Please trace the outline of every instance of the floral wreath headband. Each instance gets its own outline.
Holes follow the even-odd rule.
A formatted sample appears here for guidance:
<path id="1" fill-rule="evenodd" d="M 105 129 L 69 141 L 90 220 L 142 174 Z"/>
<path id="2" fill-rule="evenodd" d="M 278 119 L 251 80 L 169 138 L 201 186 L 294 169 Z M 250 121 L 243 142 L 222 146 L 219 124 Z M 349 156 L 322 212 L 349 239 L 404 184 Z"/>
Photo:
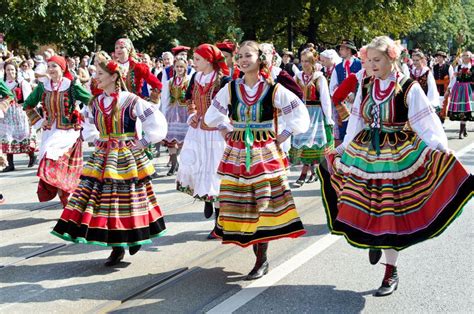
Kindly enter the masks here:
<path id="1" fill-rule="evenodd" d="M 103 69 L 108 73 L 110 74 L 114 74 L 116 73 L 120 74 L 120 68 L 118 63 L 112 60 L 108 61 L 105 61 L 99 62 L 99 66 Z"/>

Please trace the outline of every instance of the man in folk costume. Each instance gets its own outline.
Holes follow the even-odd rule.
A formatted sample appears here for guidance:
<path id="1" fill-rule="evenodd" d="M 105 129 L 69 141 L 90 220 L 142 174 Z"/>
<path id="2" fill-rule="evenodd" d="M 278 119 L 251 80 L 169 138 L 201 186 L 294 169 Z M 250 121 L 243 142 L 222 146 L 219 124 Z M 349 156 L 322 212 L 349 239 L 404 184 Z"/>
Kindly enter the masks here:
<path id="1" fill-rule="evenodd" d="M 220 49 L 226 60 L 226 63 L 229 69 L 230 73 L 230 77 L 234 80 L 240 77 L 241 75 L 240 69 L 238 67 L 236 63 L 234 63 L 234 53 L 236 48 L 236 44 L 230 41 L 226 41 L 218 43 L 216 43 L 216 47 Z"/>
<path id="2" fill-rule="evenodd" d="M 362 68 L 362 62 L 356 57 L 357 49 L 353 41 L 345 39 L 336 47 L 343 61 L 335 66 L 335 70 L 332 74 L 329 87 L 331 96 L 333 95 L 338 86 L 352 73 L 358 73 Z M 346 132 L 349 114 L 354 100 L 355 92 L 350 93 L 346 101 L 335 107 L 337 112 L 336 117 L 339 128 L 339 138 L 335 140 L 343 141 Z"/>
<path id="3" fill-rule="evenodd" d="M 441 111 L 439 115 L 443 123 L 446 116 L 447 107 L 449 103 L 449 91 L 448 87 L 450 82 L 450 78 L 453 76 L 454 72 L 453 68 L 447 61 L 447 54 L 442 51 L 438 51 L 435 55 L 437 63 L 433 66 L 433 73 L 439 93 L 441 105 Z"/>

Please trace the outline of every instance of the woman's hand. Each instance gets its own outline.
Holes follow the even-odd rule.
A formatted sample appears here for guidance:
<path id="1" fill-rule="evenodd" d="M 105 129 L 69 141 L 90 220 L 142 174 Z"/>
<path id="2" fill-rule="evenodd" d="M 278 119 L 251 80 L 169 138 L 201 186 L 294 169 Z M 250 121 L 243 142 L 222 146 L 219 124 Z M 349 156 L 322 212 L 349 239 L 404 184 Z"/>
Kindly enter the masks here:
<path id="1" fill-rule="evenodd" d="M 189 121 L 189 125 L 194 128 L 197 128 L 198 126 L 198 122 L 199 124 L 200 118 L 196 115 L 198 114 L 194 114 L 190 119 Z"/>

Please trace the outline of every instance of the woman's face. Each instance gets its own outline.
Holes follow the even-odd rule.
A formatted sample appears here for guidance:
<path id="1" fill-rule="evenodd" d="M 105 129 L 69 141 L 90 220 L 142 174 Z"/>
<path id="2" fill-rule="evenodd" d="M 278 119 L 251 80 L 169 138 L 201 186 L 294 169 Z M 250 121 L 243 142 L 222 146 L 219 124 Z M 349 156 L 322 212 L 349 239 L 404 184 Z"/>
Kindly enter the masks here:
<path id="1" fill-rule="evenodd" d="M 322 56 L 320 56 L 320 62 L 324 67 L 329 68 L 332 66 L 332 65 L 329 58 Z"/>
<path id="2" fill-rule="evenodd" d="M 421 69 L 423 67 L 423 63 L 421 58 L 417 56 L 413 56 L 412 58 L 413 64 L 417 69 Z"/>
<path id="3" fill-rule="evenodd" d="M 48 62 L 47 65 L 48 69 L 48 73 L 51 78 L 53 81 L 61 79 L 63 75 L 63 73 L 61 68 L 57 63 L 53 62 Z"/>
<path id="4" fill-rule="evenodd" d="M 226 63 L 228 67 L 232 67 L 233 65 L 233 58 L 232 54 L 226 51 L 222 51 L 222 53 L 224 56 L 226 60 Z"/>
<path id="5" fill-rule="evenodd" d="M 100 67 L 97 67 L 96 77 L 98 86 L 98 88 L 105 90 L 107 90 L 111 87 L 115 85 L 115 82 L 117 78 L 117 74 L 110 74 L 99 66 Z"/>
<path id="6" fill-rule="evenodd" d="M 15 80 L 16 78 L 16 70 L 14 66 L 10 64 L 6 66 L 5 70 L 6 76 L 8 80 Z"/>
<path id="7" fill-rule="evenodd" d="M 201 72 L 205 72 L 203 71 L 209 70 L 209 67 L 212 67 L 210 63 L 211 62 L 209 62 L 197 53 L 194 53 L 194 54 L 193 58 L 196 71 Z"/>
<path id="8" fill-rule="evenodd" d="M 239 49 L 238 56 L 238 62 L 240 70 L 245 73 L 250 73 L 256 71 L 258 71 L 260 64 L 258 53 L 258 52 L 248 46 L 244 46 Z"/>
<path id="9" fill-rule="evenodd" d="M 393 69 L 393 65 L 386 54 L 382 52 L 375 49 L 370 49 L 370 47 L 367 51 L 367 67 L 371 69 L 375 77 L 379 78 L 386 79 Z"/>
<path id="10" fill-rule="evenodd" d="M 173 62 L 172 57 L 169 55 L 165 55 L 163 58 L 163 65 L 166 67 L 171 66 Z"/>
<path id="11" fill-rule="evenodd" d="M 465 52 L 461 55 L 462 59 L 462 62 L 466 64 L 470 63 L 471 61 L 471 55 L 469 53 Z"/>
<path id="12" fill-rule="evenodd" d="M 313 71 L 313 65 L 312 65 L 310 56 L 309 56 L 306 54 L 302 54 L 301 57 L 301 64 L 304 72 L 309 73 Z"/>
<path id="13" fill-rule="evenodd" d="M 186 73 L 187 70 L 187 66 L 182 62 L 178 62 L 175 66 L 175 70 L 178 76 L 180 77 L 184 77 Z"/>
<path id="14" fill-rule="evenodd" d="M 123 61 L 127 60 L 129 57 L 129 52 L 127 47 L 125 44 L 125 43 L 118 42 L 115 46 L 115 50 L 114 50 L 116 58 Z"/>

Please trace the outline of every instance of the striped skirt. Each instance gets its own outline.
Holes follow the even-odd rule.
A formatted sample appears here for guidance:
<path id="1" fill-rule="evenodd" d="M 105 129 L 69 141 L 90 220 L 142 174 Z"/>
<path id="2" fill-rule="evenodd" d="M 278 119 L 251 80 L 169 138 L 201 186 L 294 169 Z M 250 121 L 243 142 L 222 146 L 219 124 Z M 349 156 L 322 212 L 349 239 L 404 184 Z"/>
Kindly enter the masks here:
<path id="1" fill-rule="evenodd" d="M 151 243 L 151 238 L 157 237 L 163 234 L 165 230 L 164 219 L 152 188 L 151 176 L 154 172 L 153 166 L 143 150 L 130 149 L 123 141 L 116 145 L 106 147 L 104 143 L 100 144 L 84 167 L 80 183 L 70 199 L 52 233 L 66 240 L 78 243 L 93 244 L 103 246 L 131 246 Z"/>
<path id="2" fill-rule="evenodd" d="M 400 250 L 422 241 L 438 236 L 462 212 L 463 206 L 473 197 L 474 179 L 454 156 L 430 148 L 413 132 L 382 133 L 380 140 L 381 152 L 378 156 L 372 147 L 370 131 L 365 130 L 358 134 L 342 156 L 335 158 L 332 168 L 334 174 L 330 176 L 325 163 L 318 168 L 322 186 L 323 202 L 327 215 L 329 227 L 333 234 L 343 235 L 350 244 L 362 248 L 389 248 Z"/>
<path id="3" fill-rule="evenodd" d="M 474 96 L 472 88 L 471 83 L 467 82 L 456 82 L 452 89 L 451 97 L 448 109 L 448 115 L 450 120 L 461 121 L 474 121 L 474 116 L 472 112 L 474 108 Z"/>
<path id="4" fill-rule="evenodd" d="M 284 237 L 298 237 L 305 233 L 303 225 L 296 210 L 286 174 L 288 162 L 279 148 L 275 144 L 273 137 L 255 141 L 252 147 L 250 171 L 246 171 L 246 155 L 245 144 L 238 138 L 234 137 L 228 140 L 226 149 L 218 170 L 221 180 L 219 199 L 220 211 L 217 224 L 216 233 L 222 239 L 223 243 L 232 243 L 244 247 L 261 242 L 265 242 Z"/>

